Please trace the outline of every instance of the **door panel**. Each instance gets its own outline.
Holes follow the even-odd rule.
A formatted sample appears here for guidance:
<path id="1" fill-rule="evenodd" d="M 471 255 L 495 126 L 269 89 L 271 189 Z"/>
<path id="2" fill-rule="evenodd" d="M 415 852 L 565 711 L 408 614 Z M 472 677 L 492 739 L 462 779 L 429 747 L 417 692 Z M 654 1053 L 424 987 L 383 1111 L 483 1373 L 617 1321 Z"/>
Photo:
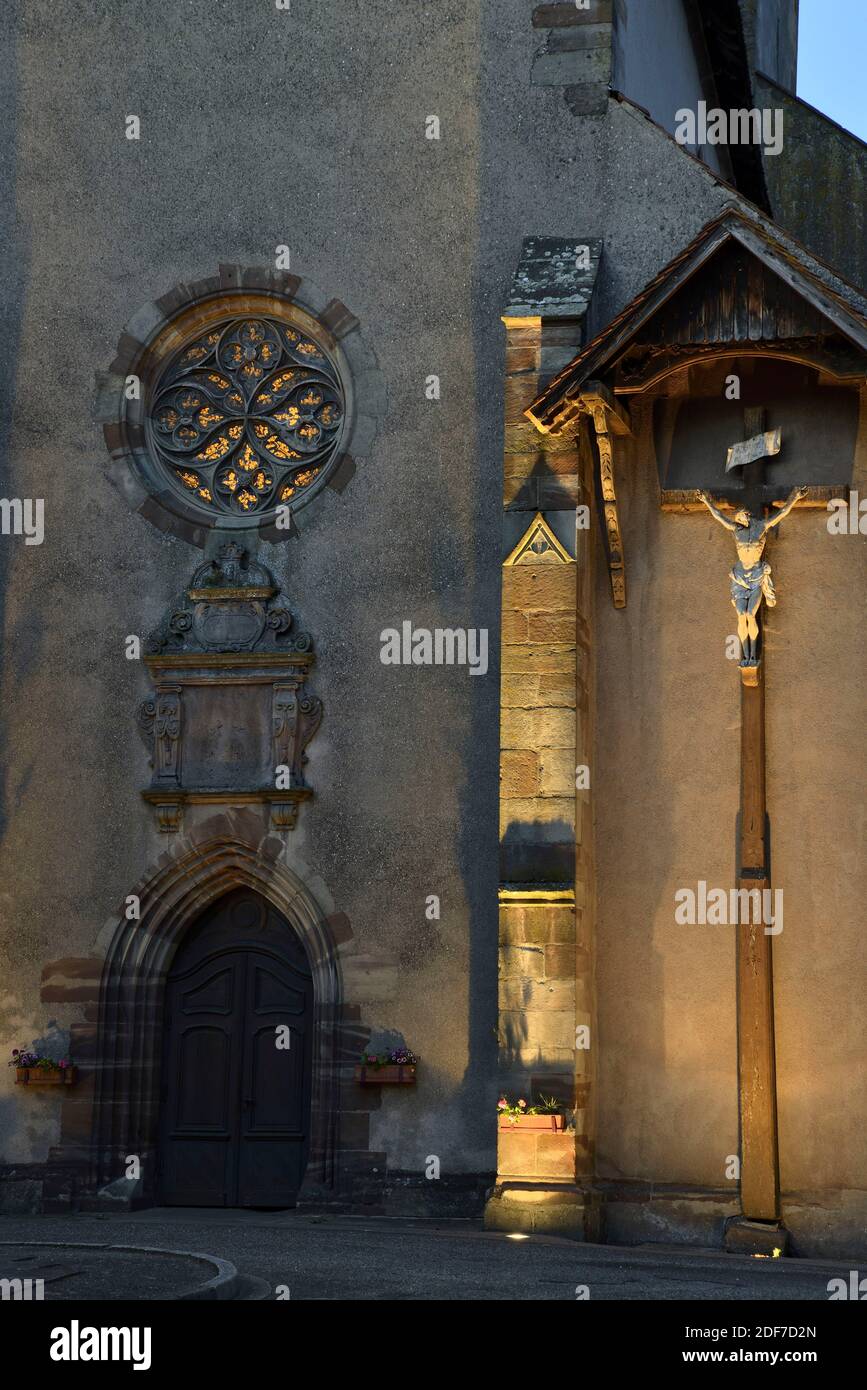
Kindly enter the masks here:
<path id="1" fill-rule="evenodd" d="M 185 1029 L 179 1038 L 177 1072 L 177 1096 L 172 1127 L 177 1131 L 193 1131 L 197 1129 L 227 1130 L 229 1122 L 229 1089 L 231 1038 L 222 1030 L 212 1027 L 193 1026 Z"/>
<path id="2" fill-rule="evenodd" d="M 313 988 L 304 950 L 288 925 L 272 909 L 253 917 L 258 930 L 244 933 L 233 924 L 244 920 L 236 894 L 195 929 L 177 956 L 166 988 L 163 1099 L 160 1136 L 160 1198 L 167 1205 L 232 1206 L 293 1206 L 306 1168 L 309 1134 Z"/>
<path id="3" fill-rule="evenodd" d="M 251 1040 L 250 1052 L 249 1089 L 247 1094 L 253 1103 L 246 1108 L 248 1118 L 247 1131 L 251 1135 L 261 1132 L 284 1133 L 296 1137 L 303 1134 L 304 1082 L 303 1035 L 293 1032 L 290 1050 L 278 1050 L 275 1046 L 274 1028 L 268 1027 L 256 1031 Z"/>
<path id="4" fill-rule="evenodd" d="M 253 987 L 250 1005 L 253 1014 L 265 1014 L 275 1011 L 279 1011 L 302 1016 L 305 1010 L 306 1000 L 303 988 L 298 988 L 296 980 L 287 978 L 289 973 L 286 969 L 282 973 L 269 961 L 256 961 L 253 965 Z"/>
<path id="5" fill-rule="evenodd" d="M 231 1012 L 232 1001 L 233 973 L 230 968 L 211 972 L 210 977 L 200 984 L 182 991 L 181 998 L 181 1006 L 186 1016 L 199 1012 L 227 1014 Z"/>
<path id="6" fill-rule="evenodd" d="M 161 1132 L 161 1181 L 164 1202 L 177 1205 L 228 1205 L 235 1177 L 234 1155 L 232 1143 L 233 1100 L 238 1088 L 241 1063 L 232 1005 L 243 1000 L 243 983 L 236 978 L 238 963 L 216 969 L 207 961 L 178 980 L 169 980 L 166 1002 L 169 1046 L 167 1052 L 165 1099 Z M 217 1005 L 213 1012 L 206 1003 L 209 998 Z"/>
<path id="7" fill-rule="evenodd" d="M 309 1027 L 305 1026 L 311 1012 L 312 986 L 291 964 L 254 956 L 249 957 L 246 984 L 246 1044 L 244 1061 L 242 1127 L 239 1157 L 239 1205 L 285 1205 L 292 1202 L 302 1179 L 307 1149 L 306 1118 L 309 1113 Z"/>

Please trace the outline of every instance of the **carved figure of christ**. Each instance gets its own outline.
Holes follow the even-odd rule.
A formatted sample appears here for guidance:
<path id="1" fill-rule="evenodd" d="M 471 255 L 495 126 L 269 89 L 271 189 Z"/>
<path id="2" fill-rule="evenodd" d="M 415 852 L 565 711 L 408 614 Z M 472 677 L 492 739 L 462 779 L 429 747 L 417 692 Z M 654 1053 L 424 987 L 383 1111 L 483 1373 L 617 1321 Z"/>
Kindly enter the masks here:
<path id="1" fill-rule="evenodd" d="M 767 518 L 741 507 L 731 518 L 719 509 L 708 492 L 700 491 L 700 498 L 711 514 L 723 527 L 734 534 L 738 559 L 730 574 L 732 603 L 737 613 L 738 631 L 744 662 L 752 666 L 758 660 L 759 650 L 758 644 L 759 632 L 758 614 L 763 599 L 772 608 L 776 602 L 770 566 L 763 558 L 768 533 L 781 522 L 807 493 L 807 488 L 802 486 L 793 490 L 783 506 Z"/>

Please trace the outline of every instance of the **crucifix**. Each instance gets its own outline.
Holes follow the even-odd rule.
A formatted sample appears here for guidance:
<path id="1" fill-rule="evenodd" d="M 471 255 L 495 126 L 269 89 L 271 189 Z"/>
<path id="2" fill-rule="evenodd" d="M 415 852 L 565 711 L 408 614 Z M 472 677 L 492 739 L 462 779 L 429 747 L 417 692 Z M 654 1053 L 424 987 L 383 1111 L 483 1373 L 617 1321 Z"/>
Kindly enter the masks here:
<path id="1" fill-rule="evenodd" d="M 740 1188 L 742 1214 L 751 1229 L 746 1241 L 731 1242 L 762 1253 L 766 1246 L 785 1246 L 785 1238 L 779 1232 L 780 1213 L 771 939 L 763 912 L 755 913 L 755 889 L 763 906 L 770 898 L 770 827 L 766 807 L 765 748 L 765 701 L 760 613 L 763 600 L 771 608 L 776 602 L 770 566 L 763 558 L 768 535 L 806 494 L 807 488 L 795 488 L 777 512 L 766 516 L 765 505 L 773 500 L 773 491 L 764 485 L 764 459 L 780 450 L 780 430 L 765 431 L 763 409 L 745 410 L 745 440 L 729 448 L 725 472 L 743 468 L 743 503 L 731 517 L 722 512 L 706 491 L 698 496 L 716 520 L 734 535 L 738 559 L 730 573 L 732 603 L 736 610 L 741 648 L 741 780 L 737 843 L 738 920 L 737 925 L 737 1015 L 741 1167 Z"/>
<path id="2" fill-rule="evenodd" d="M 739 508 L 731 519 L 718 509 L 708 492 L 702 491 L 699 496 L 713 517 L 725 528 L 734 534 L 738 559 L 730 574 L 732 603 L 737 613 L 739 638 L 742 650 L 741 671 L 744 685 L 757 684 L 761 649 L 759 614 L 763 599 L 769 608 L 776 605 L 776 596 L 771 575 L 771 566 L 763 558 L 768 535 L 807 493 L 806 486 L 794 489 L 782 507 L 767 518 L 764 513 L 763 459 L 780 451 L 781 430 L 761 433 L 729 448 L 726 464 L 726 473 L 737 467 L 743 467 L 745 507 Z M 745 411 L 748 433 L 752 425 L 763 423 L 763 410 Z"/>

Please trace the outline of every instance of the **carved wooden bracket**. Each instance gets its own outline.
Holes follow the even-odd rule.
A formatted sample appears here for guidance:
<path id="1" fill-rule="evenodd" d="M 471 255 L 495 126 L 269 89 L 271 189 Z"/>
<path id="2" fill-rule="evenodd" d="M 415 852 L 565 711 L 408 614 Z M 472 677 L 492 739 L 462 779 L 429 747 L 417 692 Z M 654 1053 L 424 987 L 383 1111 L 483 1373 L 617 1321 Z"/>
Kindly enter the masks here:
<path id="1" fill-rule="evenodd" d="M 185 804 L 269 804 L 272 828 L 284 831 L 295 828 L 300 803 L 313 795 L 304 777 L 305 750 L 322 720 L 322 703 L 307 692 L 305 683 L 314 659 L 308 634 L 294 634 L 291 613 L 273 603 L 279 592 L 268 570 L 251 562 L 242 548 L 229 543 L 217 559 L 198 567 L 185 597 L 150 642 L 145 659 L 155 686 L 140 708 L 138 722 L 154 769 L 150 786 L 141 794 L 155 809 L 159 829 L 167 834 L 179 830 Z"/>
<path id="2" fill-rule="evenodd" d="M 626 607 L 626 581 L 625 560 L 616 494 L 613 434 L 631 435 L 632 431 L 627 411 L 600 382 L 590 382 L 581 394 L 581 404 L 592 420 L 598 448 L 601 486 L 607 542 L 609 571 L 614 607 L 621 608 Z"/>

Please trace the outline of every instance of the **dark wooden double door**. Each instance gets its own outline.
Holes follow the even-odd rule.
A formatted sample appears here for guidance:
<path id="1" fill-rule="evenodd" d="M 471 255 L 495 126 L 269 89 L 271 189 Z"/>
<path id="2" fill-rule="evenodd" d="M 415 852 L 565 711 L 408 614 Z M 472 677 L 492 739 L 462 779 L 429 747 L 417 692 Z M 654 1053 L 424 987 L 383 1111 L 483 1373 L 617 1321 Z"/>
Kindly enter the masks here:
<path id="1" fill-rule="evenodd" d="M 166 985 L 158 1193 L 163 1204 L 190 1206 L 286 1207 L 294 1205 L 305 1171 L 309 1147 L 313 993 L 311 972 L 302 944 L 284 919 L 257 895 L 239 891 L 222 900 L 193 929 L 178 952 Z"/>

